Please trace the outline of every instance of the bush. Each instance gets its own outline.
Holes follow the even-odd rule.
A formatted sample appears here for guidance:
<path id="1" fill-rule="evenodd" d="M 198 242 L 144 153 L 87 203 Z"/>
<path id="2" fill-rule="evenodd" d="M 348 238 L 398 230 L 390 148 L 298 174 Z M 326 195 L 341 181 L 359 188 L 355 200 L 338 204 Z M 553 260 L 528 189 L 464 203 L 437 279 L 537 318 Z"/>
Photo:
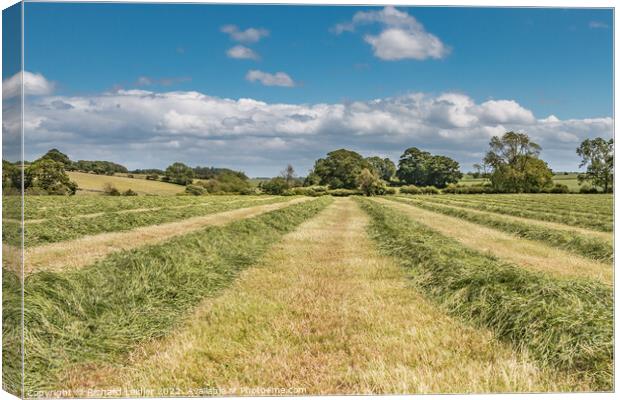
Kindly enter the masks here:
<path id="1" fill-rule="evenodd" d="M 380 194 L 387 195 L 394 195 L 398 192 L 397 191 L 395 188 L 391 187 L 385 187 L 383 193 Z"/>
<path id="2" fill-rule="evenodd" d="M 469 186 L 452 184 L 445 188 L 446 189 L 442 189 L 442 193 L 447 194 L 486 194 L 497 193 L 497 191 L 493 189 L 493 187 L 489 185 L 473 185 Z"/>
<path id="3" fill-rule="evenodd" d="M 126 196 L 136 196 L 139 194 L 137 193 L 131 189 L 129 189 L 122 193 L 124 194 L 121 195 Z"/>
<path id="4" fill-rule="evenodd" d="M 132 174 L 127 174 L 127 178 L 134 178 L 134 175 Z"/>
<path id="5" fill-rule="evenodd" d="M 284 178 L 280 177 L 276 177 L 269 180 L 270 181 L 261 182 L 260 187 L 262 191 L 268 194 L 275 195 L 282 195 L 289 189 L 288 184 Z"/>
<path id="6" fill-rule="evenodd" d="M 327 191 L 327 194 L 338 197 L 345 197 L 355 195 L 360 195 L 364 194 L 362 192 L 358 190 L 348 189 L 333 189 Z"/>
<path id="7" fill-rule="evenodd" d="M 110 196 L 120 196 L 121 194 L 119 190 L 116 187 L 109 183 L 105 183 L 103 189 L 104 194 Z"/>
<path id="8" fill-rule="evenodd" d="M 589 184 L 585 184 L 581 186 L 579 190 L 579 193 L 586 194 L 594 194 L 599 193 L 598 189 L 595 187 L 589 185 Z"/>
<path id="9" fill-rule="evenodd" d="M 152 180 L 157 181 L 159 179 L 159 175 L 155 174 L 148 174 L 150 175 L 146 175 L 146 180 Z"/>
<path id="10" fill-rule="evenodd" d="M 204 187 L 196 185 L 191 184 L 186 186 L 185 193 L 196 196 L 207 194 L 207 190 Z"/>
<path id="11" fill-rule="evenodd" d="M 420 189 L 422 194 L 435 195 L 440 193 L 439 189 L 433 186 L 425 186 L 421 188 Z"/>
<path id="12" fill-rule="evenodd" d="M 565 194 L 570 192 L 570 191 L 567 185 L 561 184 L 555 184 L 555 185 L 547 191 L 550 193 Z"/>
<path id="13" fill-rule="evenodd" d="M 400 193 L 405 194 L 410 194 L 415 195 L 420 194 L 422 193 L 421 189 L 414 185 L 407 185 L 409 186 L 404 186 L 400 187 Z"/>

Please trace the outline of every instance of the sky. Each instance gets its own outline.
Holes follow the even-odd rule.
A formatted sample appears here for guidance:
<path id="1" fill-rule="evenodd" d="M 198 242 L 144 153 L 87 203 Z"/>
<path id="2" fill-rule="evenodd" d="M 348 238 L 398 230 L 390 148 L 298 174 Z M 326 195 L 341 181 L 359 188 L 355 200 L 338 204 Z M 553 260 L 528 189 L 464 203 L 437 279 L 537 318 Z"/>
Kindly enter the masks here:
<path id="1" fill-rule="evenodd" d="M 511 130 L 526 132 L 544 148 L 541 155 L 554 170 L 577 170 L 579 162 L 574 150 L 584 138 L 613 135 L 613 26 L 611 9 L 414 7 L 280 6 L 153 4 L 81 4 L 36 2 L 25 4 L 25 158 L 33 159 L 55 146 L 74 159 L 103 159 L 118 162 L 130 168 L 162 168 L 173 162 L 240 169 L 252 176 L 274 176 L 289 162 L 304 176 L 318 158 L 339 147 L 398 160 L 404 149 L 412 146 L 455 158 L 466 171 L 483 157 L 491 137 Z M 6 71 L 3 76 L 3 98 L 13 97 L 20 77 Z M 3 129 L 11 130 L 10 120 Z"/>

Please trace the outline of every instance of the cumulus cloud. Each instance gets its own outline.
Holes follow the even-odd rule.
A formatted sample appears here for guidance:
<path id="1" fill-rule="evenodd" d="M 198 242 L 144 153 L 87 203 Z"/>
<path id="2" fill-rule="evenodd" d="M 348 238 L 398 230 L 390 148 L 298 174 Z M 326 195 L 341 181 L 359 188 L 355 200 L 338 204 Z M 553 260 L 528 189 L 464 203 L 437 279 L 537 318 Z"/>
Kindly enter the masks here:
<path id="1" fill-rule="evenodd" d="M 390 5 L 378 11 L 360 11 L 354 15 L 352 21 L 335 25 L 331 30 L 337 34 L 355 31 L 358 26 L 376 23 L 383 25 L 383 29 L 378 35 L 366 34 L 363 39 L 373 48 L 374 55 L 381 59 L 390 61 L 407 59 L 424 60 L 429 58 L 442 59 L 451 51 L 438 37 L 426 31 L 423 25 L 412 16 Z"/>
<path id="2" fill-rule="evenodd" d="M 3 99 L 7 99 L 22 95 L 21 94 L 21 87 L 23 82 L 24 93 L 26 96 L 31 95 L 39 96 L 42 95 L 47 95 L 52 93 L 54 89 L 54 84 L 48 80 L 41 74 L 24 71 L 22 77 L 22 72 L 19 72 L 8 78 L 3 80 L 2 85 L 2 94 Z"/>
<path id="3" fill-rule="evenodd" d="M 291 77 L 287 74 L 283 72 L 277 72 L 274 74 L 269 73 L 258 70 L 250 70 L 246 75 L 246 79 L 251 82 L 257 81 L 266 86 L 274 86 L 291 87 L 295 86 L 295 83 Z"/>
<path id="4" fill-rule="evenodd" d="M 260 41 L 264 37 L 269 36 L 269 31 L 263 28 L 249 28 L 245 30 L 241 30 L 235 25 L 226 25 L 221 28 L 221 32 L 228 34 L 231 39 L 235 41 L 249 43 L 254 43 Z"/>
<path id="5" fill-rule="evenodd" d="M 251 175 L 273 175 L 291 161 L 302 175 L 311 167 L 315 159 L 334 149 L 345 147 L 366 155 L 379 154 L 396 160 L 405 148 L 415 146 L 456 158 L 465 169 L 482 158 L 491 137 L 510 130 L 526 132 L 543 147 L 542 155 L 554 169 L 575 170 L 578 164 L 575 149 L 583 139 L 599 136 L 612 137 L 613 121 L 610 117 L 582 119 L 560 119 L 553 115 L 536 118 L 532 112 L 513 100 L 501 99 L 478 102 L 465 94 L 452 92 L 435 95 L 424 93 L 411 93 L 400 96 L 342 103 L 291 104 L 266 102 L 248 98 L 232 99 L 216 97 L 193 91 L 177 91 L 161 92 L 134 89 L 109 92 L 88 96 L 61 96 L 49 95 L 30 98 L 26 104 L 25 131 L 27 158 L 31 159 L 39 156 L 52 147 L 60 148 L 76 159 L 107 159 L 121 163 L 131 168 L 164 167 L 175 160 L 194 165 L 216 165 L 246 170 Z M 3 123 L 4 132 L 19 131 L 19 120 L 7 118 Z"/>
<path id="6" fill-rule="evenodd" d="M 241 45 L 237 45 L 227 50 L 228 57 L 238 59 L 248 59 L 257 60 L 259 57 L 257 53 L 251 49 L 247 47 Z"/>

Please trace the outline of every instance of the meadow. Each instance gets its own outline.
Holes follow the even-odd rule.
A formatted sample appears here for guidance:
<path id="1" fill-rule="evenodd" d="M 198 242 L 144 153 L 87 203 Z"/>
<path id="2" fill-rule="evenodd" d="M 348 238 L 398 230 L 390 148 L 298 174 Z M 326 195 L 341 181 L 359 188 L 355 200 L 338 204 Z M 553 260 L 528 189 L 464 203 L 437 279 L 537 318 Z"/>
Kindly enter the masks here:
<path id="1" fill-rule="evenodd" d="M 364 197 L 244 196 L 28 196 L 25 205 L 25 396 L 37 397 L 58 389 L 83 398 L 87 389 L 149 387 L 151 395 L 199 395 L 198 388 L 299 387 L 307 394 L 532 392 L 544 391 L 613 391 L 613 196 L 540 194 L 500 195 L 456 195 L 444 194 Z M 5 387 L 19 389 L 20 276 L 5 258 L 3 307 Z M 3 247 L 11 252 L 19 237 L 18 214 L 4 216 Z M 16 201 L 6 196 L 5 205 Z"/>

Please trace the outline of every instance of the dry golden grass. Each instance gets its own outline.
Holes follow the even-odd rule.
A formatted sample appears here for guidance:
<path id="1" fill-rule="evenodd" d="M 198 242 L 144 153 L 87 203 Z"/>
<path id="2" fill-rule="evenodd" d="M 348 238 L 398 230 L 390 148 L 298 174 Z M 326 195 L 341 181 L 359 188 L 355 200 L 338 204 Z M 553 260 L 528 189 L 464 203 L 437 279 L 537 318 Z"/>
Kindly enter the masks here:
<path id="1" fill-rule="evenodd" d="M 75 240 L 48 244 L 26 249 L 25 254 L 25 265 L 24 269 L 26 274 L 43 270 L 52 271 L 76 268 L 91 264 L 115 251 L 127 250 L 146 245 L 159 243 L 176 236 L 192 232 L 210 225 L 215 226 L 222 225 L 240 219 L 253 217 L 263 213 L 279 209 L 289 205 L 309 200 L 312 198 L 298 198 L 288 202 L 262 205 L 232 210 L 215 214 L 191 218 L 180 221 L 151 226 L 140 227 L 130 231 L 106 233 L 83 237 Z"/>
<path id="2" fill-rule="evenodd" d="M 78 184 L 78 195 L 85 195 L 102 194 L 105 183 L 109 183 L 122 192 L 130 189 L 139 194 L 172 195 L 184 192 L 185 186 L 163 182 L 117 176 L 100 175 L 71 171 L 67 173 L 71 180 Z"/>
<path id="3" fill-rule="evenodd" d="M 542 271 L 558 275 L 583 276 L 598 279 L 606 283 L 612 284 L 613 279 L 613 268 L 609 265 L 593 261 L 553 247 L 548 246 L 543 243 L 519 238 L 503 232 L 465 221 L 461 219 L 425 210 L 408 204 L 398 203 L 382 199 L 374 199 L 377 201 L 406 213 L 410 217 L 444 235 L 455 239 L 464 245 L 478 251 L 487 253 L 507 261 L 532 270 Z"/>
<path id="4" fill-rule="evenodd" d="M 195 388 L 225 389 L 242 395 L 244 388 L 304 388 L 302 394 L 423 393 L 545 391 L 575 388 L 574 383 L 544 372 L 505 345 L 497 342 L 488 331 L 468 327 L 448 317 L 409 287 L 404 270 L 390 259 L 379 255 L 366 235 L 367 217 L 351 199 L 337 199 L 333 205 L 289 235 L 268 254 L 261 265 L 245 271 L 234 285 L 217 298 L 206 300 L 173 335 L 164 340 L 148 344 L 130 356 L 126 366 L 85 366 L 69 371 L 64 381 L 68 389 L 119 387 L 147 389 L 158 395 L 160 388 L 179 388 L 175 395 L 192 395 Z"/>

